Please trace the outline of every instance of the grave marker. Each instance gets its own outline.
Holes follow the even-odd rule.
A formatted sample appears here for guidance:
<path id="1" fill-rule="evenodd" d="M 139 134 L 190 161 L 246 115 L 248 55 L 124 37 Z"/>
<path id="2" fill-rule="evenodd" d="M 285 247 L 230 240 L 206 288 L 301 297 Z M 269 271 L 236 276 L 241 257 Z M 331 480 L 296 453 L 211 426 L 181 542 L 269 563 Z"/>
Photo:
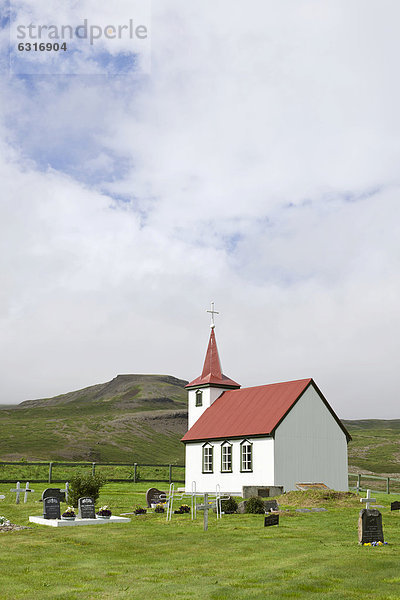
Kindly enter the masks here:
<path id="1" fill-rule="evenodd" d="M 43 517 L 46 519 L 61 519 L 60 502 L 58 498 L 46 497 L 43 501 Z"/>
<path id="2" fill-rule="evenodd" d="M 90 497 L 82 497 L 84 498 L 79 498 L 78 503 L 79 512 L 78 516 L 82 519 L 96 519 L 95 510 L 95 506 L 94 499 Z"/>
<path id="3" fill-rule="evenodd" d="M 42 500 L 43 500 L 48 497 L 53 497 L 58 498 L 60 502 L 66 502 L 66 495 L 65 491 L 60 489 L 61 488 L 47 488 L 43 491 L 42 496 Z"/>
<path id="4" fill-rule="evenodd" d="M 208 531 L 208 514 L 209 510 L 213 508 L 213 504 L 215 505 L 215 503 L 209 505 L 208 500 L 208 493 L 204 493 L 204 504 L 199 504 L 196 506 L 196 510 L 200 510 L 204 511 L 204 523 L 203 527 L 204 531 Z"/>
<path id="5" fill-rule="evenodd" d="M 27 502 L 28 493 L 33 492 L 34 492 L 34 490 L 29 488 L 29 482 L 27 482 L 25 487 L 24 496 L 24 503 L 28 503 Z"/>
<path id="6" fill-rule="evenodd" d="M 370 503 L 376 503 L 376 499 L 375 498 L 371 498 L 371 491 L 369 488 L 367 491 L 366 498 L 361 498 L 360 501 L 361 503 L 365 503 L 366 504 L 366 508 L 367 510 L 370 509 Z"/>
<path id="7" fill-rule="evenodd" d="M 400 510 L 400 503 L 399 501 L 395 501 L 391 503 L 391 511 L 398 510 Z"/>
<path id="8" fill-rule="evenodd" d="M 264 526 L 266 527 L 268 526 L 279 525 L 279 514 L 270 514 L 264 517 Z"/>
<path id="9" fill-rule="evenodd" d="M 361 498 L 360 501 L 366 503 L 366 508 L 361 510 L 359 514 L 358 529 L 358 538 L 360 544 L 376 542 L 384 542 L 382 522 L 382 515 L 379 510 L 370 508 L 370 503 L 376 502 L 376 498 L 371 498 L 371 491 L 368 488 L 366 498 Z"/>
<path id="10" fill-rule="evenodd" d="M 383 544 L 384 540 L 382 522 L 382 515 L 378 509 L 362 509 L 360 512 L 358 527 L 358 538 L 360 544 L 375 542 L 381 541 Z"/>
<path id="11" fill-rule="evenodd" d="M 149 488 L 146 493 L 146 499 L 147 505 L 150 509 L 151 505 L 151 504 L 155 504 L 162 503 L 166 502 L 166 492 L 158 490 L 157 488 Z"/>
<path id="12" fill-rule="evenodd" d="M 13 493 L 16 493 L 16 504 L 19 504 L 20 500 L 20 492 L 21 494 L 20 482 L 18 481 L 16 485 L 16 489 L 13 489 L 9 490 Z"/>

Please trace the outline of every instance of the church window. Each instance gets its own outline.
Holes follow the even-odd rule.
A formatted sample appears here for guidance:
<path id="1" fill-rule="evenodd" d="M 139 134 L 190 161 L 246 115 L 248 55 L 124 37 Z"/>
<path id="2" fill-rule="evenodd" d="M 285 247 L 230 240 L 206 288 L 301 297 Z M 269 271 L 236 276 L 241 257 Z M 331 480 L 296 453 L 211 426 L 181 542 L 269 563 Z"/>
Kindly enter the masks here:
<path id="1" fill-rule="evenodd" d="M 252 451 L 253 445 L 249 441 L 245 440 L 241 443 L 241 472 L 251 472 L 253 469 L 253 462 L 252 458 L 253 453 Z"/>
<path id="2" fill-rule="evenodd" d="M 202 406 L 202 396 L 203 392 L 201 390 L 197 390 L 196 392 L 196 396 L 195 405 L 196 407 L 201 406 Z"/>
<path id="3" fill-rule="evenodd" d="M 221 446 L 221 472 L 232 472 L 232 446 L 233 445 L 228 442 L 224 442 Z"/>
<path id="4" fill-rule="evenodd" d="M 213 473 L 213 447 L 211 444 L 207 443 L 203 445 L 202 452 L 202 472 L 205 473 Z"/>

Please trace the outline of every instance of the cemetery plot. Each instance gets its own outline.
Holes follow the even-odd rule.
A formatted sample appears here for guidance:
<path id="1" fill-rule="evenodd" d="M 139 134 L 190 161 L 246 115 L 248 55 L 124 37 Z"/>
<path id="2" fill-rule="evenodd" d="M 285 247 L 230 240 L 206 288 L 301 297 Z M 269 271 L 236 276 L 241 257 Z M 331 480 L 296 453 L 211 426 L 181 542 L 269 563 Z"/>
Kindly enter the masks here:
<path id="1" fill-rule="evenodd" d="M 29 516 L 29 522 L 53 527 L 73 527 L 87 525 L 100 525 L 118 523 L 128 523 L 132 520 L 130 518 L 117 516 L 112 516 L 108 519 L 76 519 L 72 521 L 57 519 L 46 519 L 42 517 L 34 516 Z"/>

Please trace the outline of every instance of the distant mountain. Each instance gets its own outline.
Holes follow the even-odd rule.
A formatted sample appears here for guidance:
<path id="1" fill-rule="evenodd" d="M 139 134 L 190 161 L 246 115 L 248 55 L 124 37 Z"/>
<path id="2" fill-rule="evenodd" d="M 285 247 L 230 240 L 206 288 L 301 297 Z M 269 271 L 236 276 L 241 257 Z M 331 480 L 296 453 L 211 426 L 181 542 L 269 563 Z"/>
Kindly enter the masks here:
<path id="1" fill-rule="evenodd" d="M 185 388 L 187 381 L 166 375 L 125 374 L 116 376 L 113 380 L 51 398 L 25 401 L 16 406 L 0 406 L 0 460 L 63 460 L 107 462 L 131 462 L 161 464 L 184 463 L 184 447 L 180 440 L 187 429 L 187 392 Z M 349 446 L 349 470 L 353 472 L 366 472 L 399 476 L 400 470 L 400 420 L 343 420 L 353 439 Z"/>
<path id="2" fill-rule="evenodd" d="M 138 462 L 148 461 L 160 464 L 183 461 L 184 449 L 180 439 L 187 430 L 187 393 L 184 387 L 187 381 L 166 375 L 150 375 L 129 374 L 117 376 L 111 381 L 51 398 L 25 401 L 16 406 L 0 406 L 0 460 L 18 460 L 22 458 L 33 460 L 74 460 Z"/>

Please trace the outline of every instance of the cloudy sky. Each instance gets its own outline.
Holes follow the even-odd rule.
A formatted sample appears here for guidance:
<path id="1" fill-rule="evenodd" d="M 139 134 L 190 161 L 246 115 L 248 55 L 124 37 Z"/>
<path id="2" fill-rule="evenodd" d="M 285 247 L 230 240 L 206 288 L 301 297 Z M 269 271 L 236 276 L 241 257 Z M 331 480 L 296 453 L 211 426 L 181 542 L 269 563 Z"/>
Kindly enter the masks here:
<path id="1" fill-rule="evenodd" d="M 400 205 L 400 81 L 398 75 L 400 6 L 397 0 L 251 0 L 245 3 L 228 0 L 153 0 L 150 15 L 126 0 L 114 0 L 111 15 L 104 0 L 12 2 L 1 1 L 2 84 L 0 91 L 0 404 L 59 394 L 110 379 L 120 373 L 165 373 L 189 380 L 200 374 L 209 333 L 208 305 L 214 299 L 218 311 L 216 334 L 224 373 L 246 386 L 312 376 L 341 418 L 400 418 L 398 397 L 400 321 L 399 305 Z M 137 40 L 104 40 L 73 46 L 65 54 L 17 52 L 9 23 L 78 23 L 84 20 L 101 25 L 147 22 L 148 37 L 141 47 Z"/>

